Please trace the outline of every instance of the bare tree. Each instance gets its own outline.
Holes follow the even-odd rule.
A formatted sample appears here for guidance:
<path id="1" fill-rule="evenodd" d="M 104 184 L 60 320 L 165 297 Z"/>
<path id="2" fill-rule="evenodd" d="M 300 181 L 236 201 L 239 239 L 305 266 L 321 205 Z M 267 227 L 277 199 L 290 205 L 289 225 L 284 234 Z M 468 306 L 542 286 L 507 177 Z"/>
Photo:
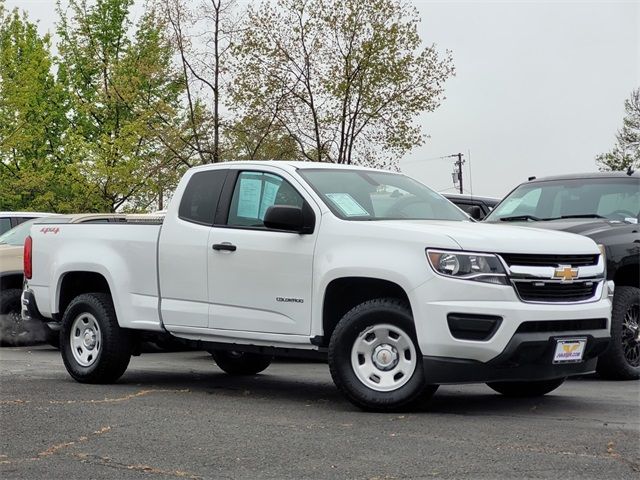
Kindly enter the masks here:
<path id="1" fill-rule="evenodd" d="M 240 21 L 235 0 L 204 0 L 195 4 L 186 0 L 158 0 L 166 18 L 184 80 L 186 112 L 185 124 L 199 163 L 215 163 L 222 160 L 221 140 L 224 123 L 222 118 L 225 107 L 223 100 L 224 85 L 228 78 L 231 49 L 234 44 L 234 38 L 240 27 Z"/>

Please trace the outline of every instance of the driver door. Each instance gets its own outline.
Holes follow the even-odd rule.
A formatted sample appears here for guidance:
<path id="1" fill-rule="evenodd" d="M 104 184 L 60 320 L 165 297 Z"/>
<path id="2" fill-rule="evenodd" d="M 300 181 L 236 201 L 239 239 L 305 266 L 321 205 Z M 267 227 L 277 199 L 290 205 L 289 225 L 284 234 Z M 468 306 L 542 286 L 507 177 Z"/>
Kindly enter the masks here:
<path id="1" fill-rule="evenodd" d="M 208 266 L 209 278 L 209 328 L 216 329 L 219 335 L 223 331 L 235 331 L 286 334 L 308 335 L 310 331 L 312 289 L 313 257 L 318 231 L 317 224 L 313 234 L 270 230 L 265 227 L 263 221 L 267 208 L 272 205 L 284 205 L 301 206 L 305 201 L 310 204 L 316 216 L 316 223 L 320 217 L 320 211 L 312 200 L 294 179 L 277 170 L 265 170 L 237 171 L 224 224 L 214 225 L 209 236 Z"/>

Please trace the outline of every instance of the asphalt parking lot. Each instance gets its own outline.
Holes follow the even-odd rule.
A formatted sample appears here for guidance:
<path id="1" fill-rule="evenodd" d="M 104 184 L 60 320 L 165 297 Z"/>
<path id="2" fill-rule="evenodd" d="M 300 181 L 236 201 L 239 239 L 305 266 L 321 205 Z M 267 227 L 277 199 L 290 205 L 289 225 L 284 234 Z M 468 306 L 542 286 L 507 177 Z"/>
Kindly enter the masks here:
<path id="1" fill-rule="evenodd" d="M 327 366 L 319 363 L 277 362 L 261 375 L 236 379 L 221 372 L 205 352 L 154 353 L 135 358 L 119 384 L 107 386 L 77 384 L 67 374 L 57 351 L 45 346 L 0 349 L 0 478 L 58 479 L 165 478 L 208 479 L 247 478 L 299 479 L 304 478 L 394 479 L 415 478 L 493 478 L 640 479 L 640 382 L 606 382 L 593 377 L 571 380 L 544 398 L 517 400 L 504 398 L 483 385 L 443 387 L 422 411 L 397 414 L 377 414 L 360 412 L 340 396 L 331 381 Z"/>

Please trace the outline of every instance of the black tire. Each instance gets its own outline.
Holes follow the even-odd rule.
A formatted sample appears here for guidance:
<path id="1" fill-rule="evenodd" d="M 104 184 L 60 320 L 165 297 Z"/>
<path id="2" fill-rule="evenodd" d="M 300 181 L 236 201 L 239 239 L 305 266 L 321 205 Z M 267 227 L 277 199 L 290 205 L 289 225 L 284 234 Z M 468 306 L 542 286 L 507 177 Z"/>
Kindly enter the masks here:
<path id="1" fill-rule="evenodd" d="M 9 347 L 32 345 L 46 340 L 46 333 L 43 323 L 38 320 L 25 320 L 21 318 L 21 293 L 23 292 L 19 289 L 5 289 L 0 292 L 0 346 L 11 346 Z"/>
<path id="2" fill-rule="evenodd" d="M 603 378 L 614 380 L 635 380 L 640 378 L 640 338 L 638 330 L 638 326 L 640 311 L 640 289 L 627 286 L 615 287 L 611 326 L 611 341 L 606 351 L 598 358 L 597 371 Z"/>
<path id="3" fill-rule="evenodd" d="M 522 398 L 527 397 L 535 397 L 542 396 L 556 389 L 563 384 L 566 378 L 559 378 L 559 379 L 523 382 L 522 381 L 512 382 L 490 382 L 486 384 L 495 391 L 505 396 Z"/>
<path id="4" fill-rule="evenodd" d="M 421 354 L 416 338 L 413 320 L 409 307 L 400 300 L 392 298 L 381 298 L 367 301 L 353 308 L 338 323 L 330 339 L 328 358 L 331 375 L 335 384 L 348 400 L 358 407 L 369 411 L 388 412 L 411 408 L 416 403 L 430 398 L 437 389 L 437 385 L 428 385 L 425 381 Z M 386 370 L 377 369 L 369 378 L 373 381 L 361 380 L 352 363 L 352 350 L 355 344 L 372 335 L 370 342 L 372 352 L 371 357 L 372 366 L 376 348 L 386 345 L 383 340 L 379 340 L 376 333 L 365 333 L 383 325 L 393 326 L 394 335 L 401 334 L 413 347 L 415 354 L 415 368 L 410 375 L 400 377 L 400 382 L 406 382 L 389 391 L 381 391 L 374 389 L 375 377 L 382 383 L 378 374 L 384 375 L 388 371 L 396 371 L 392 362 Z M 403 355 L 411 362 L 413 360 L 405 356 L 411 351 L 406 347 L 403 352 L 394 351 L 397 359 Z M 357 361 L 365 362 L 365 355 L 358 355 Z M 392 329 L 386 329 L 390 338 Z"/>
<path id="5" fill-rule="evenodd" d="M 236 376 L 251 375 L 257 374 L 265 370 L 272 362 L 274 356 L 246 352 L 226 350 L 209 350 L 209 352 L 218 366 L 228 374 Z"/>
<path id="6" fill-rule="evenodd" d="M 103 293 L 90 293 L 80 295 L 73 299 L 64 313 L 60 335 L 60 344 L 63 361 L 68 372 L 77 382 L 104 384 L 112 383 L 119 379 L 125 372 L 130 360 L 132 352 L 132 338 L 130 333 L 118 325 L 116 314 L 110 296 Z M 99 330 L 99 348 L 90 365 L 84 366 L 77 360 L 72 351 L 71 336 L 74 322 L 82 320 L 83 313 L 94 318 Z M 74 335 L 79 336 L 81 332 L 74 331 Z"/>

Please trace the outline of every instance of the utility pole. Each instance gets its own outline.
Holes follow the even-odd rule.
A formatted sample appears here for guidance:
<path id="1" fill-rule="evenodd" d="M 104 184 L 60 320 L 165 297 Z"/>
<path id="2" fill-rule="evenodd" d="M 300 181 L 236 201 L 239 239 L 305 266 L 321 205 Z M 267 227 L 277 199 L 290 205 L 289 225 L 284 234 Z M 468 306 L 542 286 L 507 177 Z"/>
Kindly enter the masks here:
<path id="1" fill-rule="evenodd" d="M 448 158 L 458 158 L 454 163 L 454 170 L 452 173 L 452 177 L 454 185 L 459 187 L 460 194 L 464 193 L 463 192 L 463 180 L 462 165 L 466 162 L 462 159 L 463 155 L 462 153 L 456 153 L 458 154 L 449 155 Z"/>

